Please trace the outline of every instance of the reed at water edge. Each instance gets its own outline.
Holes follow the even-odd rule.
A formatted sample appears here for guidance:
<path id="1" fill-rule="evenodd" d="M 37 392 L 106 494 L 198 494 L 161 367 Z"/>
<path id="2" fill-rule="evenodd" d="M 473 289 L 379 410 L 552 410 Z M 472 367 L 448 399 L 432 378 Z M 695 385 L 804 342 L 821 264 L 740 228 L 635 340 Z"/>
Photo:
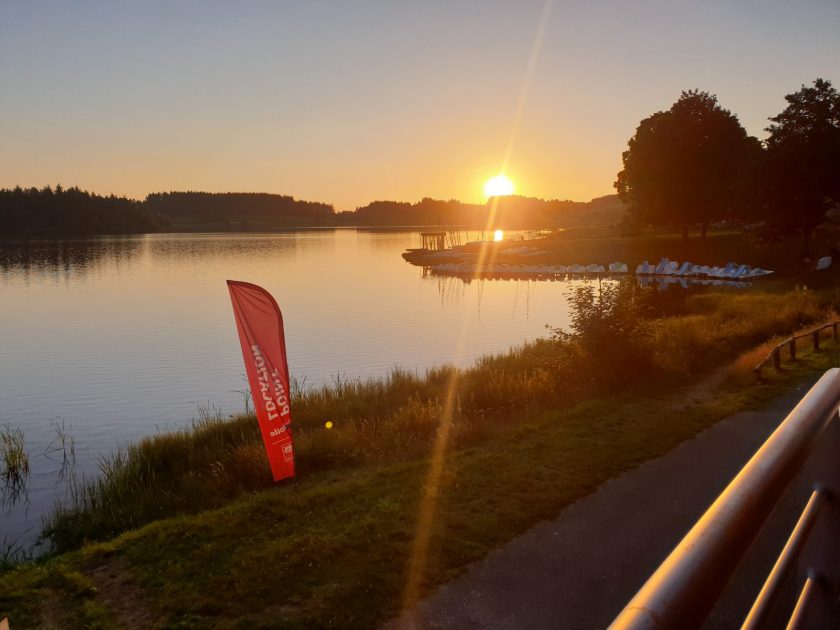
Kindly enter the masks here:
<path id="1" fill-rule="evenodd" d="M 0 507 L 15 503 L 26 491 L 30 470 L 29 457 L 25 447 L 24 436 L 22 430 L 8 424 L 0 425 Z"/>

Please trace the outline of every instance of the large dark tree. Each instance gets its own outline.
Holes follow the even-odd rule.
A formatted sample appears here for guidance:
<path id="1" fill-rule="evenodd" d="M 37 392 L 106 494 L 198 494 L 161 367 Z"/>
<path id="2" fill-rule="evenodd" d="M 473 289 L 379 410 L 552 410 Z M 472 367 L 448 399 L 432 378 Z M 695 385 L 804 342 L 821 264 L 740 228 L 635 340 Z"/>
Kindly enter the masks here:
<path id="1" fill-rule="evenodd" d="M 738 214 L 738 181 L 747 166 L 761 151 L 758 140 L 748 135 L 735 115 L 719 106 L 715 95 L 693 90 L 684 92 L 668 111 L 656 113 L 641 121 L 622 156 L 624 168 L 618 175 L 615 185 L 621 198 L 642 222 L 657 225 L 676 225 L 681 227 L 686 239 L 690 225 L 700 224 L 703 238 L 710 222 Z"/>
<path id="2" fill-rule="evenodd" d="M 781 230 L 796 230 L 801 233 L 805 252 L 809 254 L 813 230 L 825 220 L 827 209 L 840 201 L 840 95 L 828 80 L 817 79 L 810 88 L 803 85 L 798 92 L 785 96 L 788 106 L 777 116 L 770 118 L 772 123 L 766 130 L 770 135 L 766 142 L 767 152 L 764 178 L 771 221 Z"/>

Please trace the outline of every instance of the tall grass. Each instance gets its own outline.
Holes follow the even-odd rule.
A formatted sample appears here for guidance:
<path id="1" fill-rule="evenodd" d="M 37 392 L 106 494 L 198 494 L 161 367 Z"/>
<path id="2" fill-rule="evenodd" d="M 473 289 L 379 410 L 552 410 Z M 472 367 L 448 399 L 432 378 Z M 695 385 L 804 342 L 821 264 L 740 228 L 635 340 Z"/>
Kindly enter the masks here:
<path id="1" fill-rule="evenodd" d="M 57 421 L 52 423 L 56 435 L 44 451 L 44 456 L 51 461 L 58 463 L 60 467 L 57 474 L 59 480 L 65 480 L 68 476 L 73 474 L 76 462 L 75 443 L 75 438 L 72 432 L 72 426 L 68 427 L 63 420 L 60 424 Z"/>
<path id="2" fill-rule="evenodd" d="M 0 541 L 0 573 L 16 568 L 19 565 L 34 559 L 32 548 L 25 545 L 14 539 L 4 536 Z"/>
<path id="3" fill-rule="evenodd" d="M 819 295 L 806 289 L 780 294 L 767 294 L 761 293 L 735 294 L 715 293 L 693 296 L 687 300 L 688 315 L 658 319 L 652 325 L 653 337 L 652 341 L 656 364 L 671 373 L 693 374 L 712 367 L 776 336 L 787 336 L 807 325 L 835 316 L 836 296 Z"/>
<path id="4" fill-rule="evenodd" d="M 30 471 L 29 458 L 25 448 L 24 436 L 21 429 L 5 424 L 0 427 L 0 507 L 10 505 L 25 497 Z"/>
<path id="5" fill-rule="evenodd" d="M 179 510 L 190 511 L 217 504 L 223 500 L 250 490 L 270 485 L 271 477 L 266 468 L 263 454 L 251 448 L 259 443 L 259 435 L 253 417 L 226 418 L 219 413 L 199 407 L 199 415 L 187 428 L 146 438 L 135 444 L 124 445 L 100 460 L 100 474 L 92 478 L 70 477 L 68 487 L 69 497 L 57 506 L 52 515 L 44 522 L 44 533 L 59 550 L 77 545 L 87 539 L 106 537 Z"/>
<path id="6" fill-rule="evenodd" d="M 482 357 L 469 369 L 441 366 L 422 373 L 396 369 L 382 379 L 347 379 L 339 377 L 320 387 L 293 386 L 293 407 L 296 457 L 299 476 L 425 457 L 435 437 L 448 387 L 454 386 L 455 405 L 451 437 L 452 448 L 477 444 L 496 431 L 503 431 L 532 411 L 547 409 L 621 387 L 651 388 L 656 383 L 683 383 L 773 336 L 785 334 L 830 315 L 838 297 L 804 291 L 779 294 L 743 293 L 710 293 L 687 298 L 677 314 L 658 318 L 645 317 L 621 300 L 639 301 L 650 296 L 623 290 L 604 301 L 602 309 L 586 307 L 574 330 L 513 348 L 507 353 Z M 147 438 L 121 448 L 102 461 L 100 476 L 75 482 L 69 501 L 57 507 L 44 525 L 44 534 L 58 550 L 72 548 L 87 540 L 102 539 L 164 516 L 193 512 L 221 505 L 232 497 L 273 485 L 255 418 L 248 413 L 231 419 L 206 410 L 188 428 Z M 628 317 L 639 318 L 630 325 L 603 320 Z"/>

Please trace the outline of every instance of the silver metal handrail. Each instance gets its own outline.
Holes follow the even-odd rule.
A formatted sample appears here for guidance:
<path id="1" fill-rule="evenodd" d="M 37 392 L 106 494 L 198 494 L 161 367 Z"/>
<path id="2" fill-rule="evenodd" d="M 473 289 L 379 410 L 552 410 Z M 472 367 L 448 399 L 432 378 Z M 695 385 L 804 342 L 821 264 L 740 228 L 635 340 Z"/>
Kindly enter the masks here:
<path id="1" fill-rule="evenodd" d="M 798 630 L 805 627 L 807 613 L 809 604 L 814 595 L 814 591 L 819 577 L 813 572 L 809 572 L 809 574 L 802 589 L 788 624 L 785 630 Z"/>
<path id="2" fill-rule="evenodd" d="M 611 625 L 613 629 L 696 628 L 703 622 L 773 509 L 805 461 L 820 435 L 837 415 L 840 402 L 840 369 L 832 368 L 824 374 L 761 447 L 628 604 Z M 800 602 L 809 598 L 814 587 L 815 579 L 806 583 Z M 803 614 L 797 605 L 797 619 Z"/>
<path id="3" fill-rule="evenodd" d="M 814 524 L 827 494 L 825 488 L 817 488 L 812 493 L 794 529 L 776 563 L 770 573 L 743 624 L 742 630 L 758 630 L 768 620 L 772 606 L 782 587 L 784 577 L 788 575 Z"/>

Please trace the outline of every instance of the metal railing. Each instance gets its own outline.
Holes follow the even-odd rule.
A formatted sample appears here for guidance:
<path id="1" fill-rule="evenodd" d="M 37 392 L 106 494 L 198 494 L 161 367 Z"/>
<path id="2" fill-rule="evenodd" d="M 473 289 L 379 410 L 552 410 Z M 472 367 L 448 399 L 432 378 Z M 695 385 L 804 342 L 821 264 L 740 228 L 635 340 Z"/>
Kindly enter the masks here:
<path id="1" fill-rule="evenodd" d="M 798 600 L 790 617 L 788 628 L 813 627 L 831 627 L 837 620 L 836 600 L 840 567 L 837 494 L 840 485 L 840 422 L 837 418 L 840 401 L 840 369 L 832 368 L 825 373 L 760 448 L 627 605 L 611 625 L 613 629 L 671 628 L 682 629 L 699 627 L 706 618 L 772 511 L 807 459 L 810 467 L 817 467 L 817 483 L 801 516 L 742 626 L 748 629 L 760 628 L 767 620 L 784 582 L 798 562 L 804 579 Z M 806 559 L 801 553 L 806 541 L 812 549 Z M 818 528 L 821 538 L 815 539 Z"/>
<path id="2" fill-rule="evenodd" d="M 832 340 L 837 341 L 838 337 L 838 326 L 840 326 L 840 320 L 828 323 L 803 333 L 789 337 L 771 349 L 767 356 L 758 363 L 753 370 L 759 381 L 762 377 L 762 371 L 771 361 L 775 371 L 781 371 L 782 353 L 783 349 L 788 348 L 791 361 L 796 359 L 796 353 L 797 349 L 796 342 L 800 339 L 811 338 L 814 350 L 820 350 L 820 334 L 823 330 L 832 329 Z"/>

